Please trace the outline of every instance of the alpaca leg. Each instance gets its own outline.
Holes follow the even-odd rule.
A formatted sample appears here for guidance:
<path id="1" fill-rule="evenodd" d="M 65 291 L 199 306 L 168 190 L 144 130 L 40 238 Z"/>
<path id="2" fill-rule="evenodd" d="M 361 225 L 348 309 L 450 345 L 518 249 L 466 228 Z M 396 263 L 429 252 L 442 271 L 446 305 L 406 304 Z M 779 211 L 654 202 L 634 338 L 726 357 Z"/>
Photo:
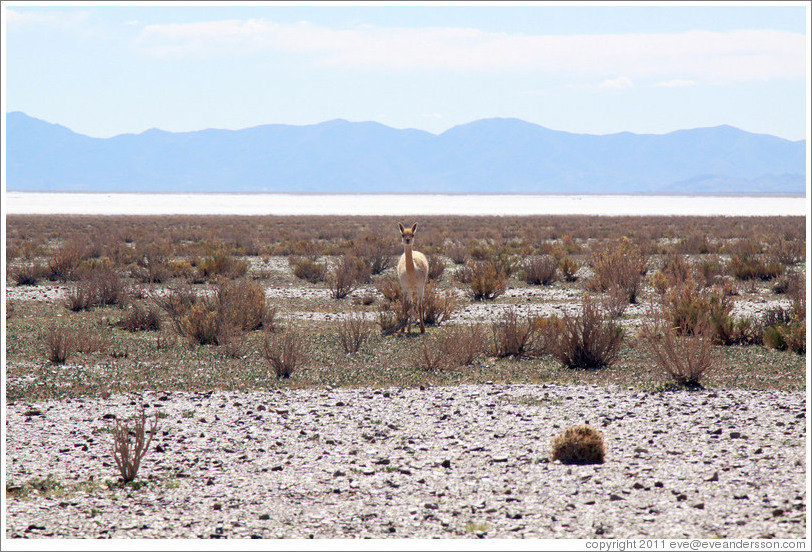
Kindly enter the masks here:
<path id="1" fill-rule="evenodd" d="M 418 302 L 418 313 L 420 326 L 420 330 L 421 334 L 425 332 L 424 315 L 422 297 Z"/>

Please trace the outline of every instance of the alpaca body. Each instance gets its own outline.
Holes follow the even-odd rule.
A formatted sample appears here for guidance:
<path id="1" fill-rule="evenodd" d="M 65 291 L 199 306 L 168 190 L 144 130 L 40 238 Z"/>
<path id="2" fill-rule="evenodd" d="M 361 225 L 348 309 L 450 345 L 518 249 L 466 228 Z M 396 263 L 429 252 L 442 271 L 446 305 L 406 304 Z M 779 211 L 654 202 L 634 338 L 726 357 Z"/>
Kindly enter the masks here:
<path id="1" fill-rule="evenodd" d="M 398 278 L 403 292 L 404 302 L 404 309 L 408 315 L 407 331 L 411 331 L 411 316 L 409 307 L 412 302 L 416 303 L 421 333 L 425 332 L 422 303 L 423 295 L 428 276 L 429 268 L 428 260 L 425 255 L 418 251 L 413 251 L 412 242 L 417 223 L 409 230 L 400 225 L 404 247 L 404 251 L 399 260 L 397 267 Z"/>

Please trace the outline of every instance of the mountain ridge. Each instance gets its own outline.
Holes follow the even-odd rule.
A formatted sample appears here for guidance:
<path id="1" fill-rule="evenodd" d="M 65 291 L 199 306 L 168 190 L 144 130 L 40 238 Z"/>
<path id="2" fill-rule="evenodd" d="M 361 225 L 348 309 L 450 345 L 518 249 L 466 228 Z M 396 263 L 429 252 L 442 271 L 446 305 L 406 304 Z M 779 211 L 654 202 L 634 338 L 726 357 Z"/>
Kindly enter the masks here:
<path id="1" fill-rule="evenodd" d="M 374 121 L 352 122 L 339 118 L 312 125 L 263 124 L 237 130 L 211 128 L 179 133 L 150 128 L 138 134 L 126 133 L 107 138 L 93 138 L 19 112 L 7 112 L 7 189 L 17 191 L 124 191 L 281 192 L 548 193 L 805 193 L 805 140 L 792 141 L 770 135 L 750 133 L 729 125 L 679 130 L 664 134 L 617 133 L 608 135 L 581 134 L 555 130 L 514 118 L 482 119 L 451 128 L 437 135 L 420 129 L 395 129 Z"/>

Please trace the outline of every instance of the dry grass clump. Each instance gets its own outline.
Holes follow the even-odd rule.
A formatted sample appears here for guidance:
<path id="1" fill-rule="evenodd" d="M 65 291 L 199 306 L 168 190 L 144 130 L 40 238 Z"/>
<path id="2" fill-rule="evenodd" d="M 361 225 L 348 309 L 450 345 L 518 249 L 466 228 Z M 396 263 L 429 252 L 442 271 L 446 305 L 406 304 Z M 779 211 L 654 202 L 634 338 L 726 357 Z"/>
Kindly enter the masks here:
<path id="1" fill-rule="evenodd" d="M 131 294 L 128 287 L 116 271 L 106 266 L 99 266 L 83 272 L 82 279 L 75 283 L 68 292 L 66 298 L 66 307 L 73 311 L 89 310 L 95 307 L 102 307 L 112 305 L 122 305 L 126 304 Z"/>
<path id="2" fill-rule="evenodd" d="M 514 308 L 511 307 L 503 313 L 502 317 L 491 324 L 491 351 L 494 356 L 502 358 L 507 357 L 518 357 L 535 355 L 539 352 L 540 344 L 539 325 L 536 319 L 532 318 L 524 320 L 520 319 Z"/>
<path id="3" fill-rule="evenodd" d="M 293 329 L 289 327 L 279 332 L 264 331 L 264 336 L 262 354 L 267 364 L 271 367 L 278 378 L 283 379 L 289 379 L 294 371 L 306 361 L 308 346 L 304 338 Z"/>
<path id="4" fill-rule="evenodd" d="M 259 284 L 243 279 L 233 281 L 225 280 L 218 282 L 213 296 L 198 296 L 190 286 L 170 289 L 167 294 L 154 296 L 153 301 L 168 314 L 177 333 L 191 342 L 203 345 L 234 345 L 241 340 L 244 333 L 262 328 L 273 329 L 275 321 L 276 311 L 265 298 L 264 290 Z"/>
<path id="5" fill-rule="evenodd" d="M 113 444 L 112 451 L 114 460 L 121 476 L 125 483 L 135 480 L 143 459 L 147 453 L 151 442 L 158 429 L 158 417 L 157 412 L 151 425 L 147 428 L 146 415 L 142 408 L 140 415 L 124 421 L 116 419 L 114 428 L 112 432 L 113 438 Z"/>
<path id="6" fill-rule="evenodd" d="M 702 389 L 701 381 L 705 374 L 715 368 L 721 360 L 721 355 L 713 348 L 715 332 L 710 326 L 707 317 L 693 327 L 691 334 L 687 335 L 678 328 L 672 325 L 667 313 L 659 310 L 641 326 L 640 335 L 650 354 L 655 370 L 665 375 L 678 386 L 689 389 Z"/>
<path id="7" fill-rule="evenodd" d="M 623 338 L 623 331 L 620 325 L 613 321 L 607 319 L 601 312 L 598 306 L 589 295 L 585 295 L 582 304 L 582 312 L 578 315 L 566 315 L 559 319 L 560 330 L 550 348 L 553 355 L 567 367 L 578 368 L 599 368 L 613 364 L 617 358 Z"/>
<path id="8" fill-rule="evenodd" d="M 641 278 L 646 273 L 647 256 L 643 254 L 640 247 L 624 236 L 621 240 L 612 241 L 594 251 L 589 259 L 594 275 L 588 286 L 590 290 L 604 292 L 614 289 L 620 289 L 626 294 L 629 303 L 635 303 L 640 288 Z"/>
<path id="9" fill-rule="evenodd" d="M 563 256 L 559 261 L 559 268 L 563 277 L 566 282 L 573 282 L 577 280 L 576 272 L 583 266 L 578 262 L 574 260 L 569 256 Z"/>
<path id="10" fill-rule="evenodd" d="M 526 283 L 533 285 L 550 285 L 554 283 L 559 279 L 558 275 L 559 263 L 552 255 L 547 254 L 526 259 L 521 266 L 522 278 Z"/>
<path id="11" fill-rule="evenodd" d="M 366 264 L 357 257 L 351 254 L 346 254 L 341 257 L 327 274 L 325 280 L 332 295 L 336 299 L 342 299 L 357 289 L 359 285 L 369 280 L 370 275 L 370 271 Z"/>
<path id="12" fill-rule="evenodd" d="M 264 290 L 260 284 L 243 279 L 220 282 L 216 289 L 217 312 L 223 323 L 243 331 L 251 331 L 266 327 L 273 327 L 276 314 L 276 308 L 272 307 L 266 298 Z"/>
<path id="13" fill-rule="evenodd" d="M 104 352 L 108 350 L 112 341 L 112 336 L 109 330 L 106 330 L 102 327 L 93 328 L 81 327 L 73 332 L 73 348 L 78 352 L 87 354 L 95 352 Z"/>
<path id="14" fill-rule="evenodd" d="M 739 280 L 758 280 L 765 281 L 773 279 L 779 276 L 784 272 L 785 266 L 777 261 L 766 259 L 762 255 L 743 253 L 733 255 L 727 267 L 727 272 Z"/>
<path id="15" fill-rule="evenodd" d="M 383 240 L 376 236 L 368 235 L 364 235 L 355 244 L 353 249 L 355 254 L 368 268 L 372 275 L 376 275 L 381 273 L 392 266 L 396 251 L 390 240 Z"/>
<path id="16" fill-rule="evenodd" d="M 147 305 L 139 301 L 131 302 L 130 307 L 126 315 L 115 324 L 128 332 L 147 331 L 160 331 L 162 322 L 160 312 L 154 304 Z"/>
<path id="17" fill-rule="evenodd" d="M 217 249 L 208 256 L 195 260 L 194 265 L 196 266 L 198 275 L 205 280 L 220 276 L 227 278 L 239 278 L 245 276 L 248 271 L 248 265 L 247 261 L 238 259 L 228 251 L 221 249 Z"/>
<path id="18" fill-rule="evenodd" d="M 371 337 L 372 331 L 372 323 L 367 319 L 362 311 L 354 311 L 340 321 L 337 325 L 337 332 L 339 343 L 346 354 L 354 354 L 358 352 L 363 344 Z"/>
<path id="19" fill-rule="evenodd" d="M 27 262 L 17 267 L 13 268 L 10 272 L 11 279 L 15 281 L 18 286 L 33 286 L 38 284 L 39 280 L 47 276 L 47 268 L 40 263 L 32 261 L 33 262 Z"/>
<path id="20" fill-rule="evenodd" d="M 75 240 L 63 242 L 47 262 L 47 266 L 49 273 L 48 277 L 52 280 L 56 280 L 67 281 L 71 279 L 74 271 L 80 264 L 85 257 L 85 249 L 84 245 Z"/>
<path id="21" fill-rule="evenodd" d="M 577 425 L 566 428 L 553 439 L 551 451 L 551 459 L 560 461 L 565 464 L 596 464 L 604 462 L 606 452 L 602 432 L 588 425 Z"/>
<path id="22" fill-rule="evenodd" d="M 782 309 L 769 312 L 763 321 L 762 340 L 766 347 L 782 350 L 789 350 L 799 354 L 805 354 L 806 350 L 806 302 L 804 298 L 793 302 L 791 311 L 787 312 Z"/>
<path id="23" fill-rule="evenodd" d="M 323 263 L 319 263 L 310 258 L 304 257 L 292 257 L 288 260 L 292 267 L 292 271 L 296 277 L 314 284 L 324 281 L 326 273 L 326 268 Z"/>
<path id="24" fill-rule="evenodd" d="M 428 325 L 439 325 L 451 318 L 457 306 L 457 300 L 455 294 L 451 290 L 441 293 L 434 282 L 429 281 L 424 290 L 423 301 L 424 323 Z"/>
<path id="25" fill-rule="evenodd" d="M 458 271 L 457 275 L 460 282 L 468 285 L 470 296 L 476 301 L 489 300 L 493 300 L 506 292 L 509 272 L 494 259 L 486 261 L 471 261 L 463 268 Z"/>
<path id="26" fill-rule="evenodd" d="M 74 341 L 74 335 L 72 331 L 61 324 L 52 323 L 44 333 L 41 338 L 45 345 L 46 351 L 46 358 L 51 362 L 57 364 L 64 363 L 73 349 Z"/>
<path id="27" fill-rule="evenodd" d="M 444 246 L 443 250 L 446 255 L 451 259 L 454 264 L 459 265 L 465 264 L 468 259 L 467 247 L 463 244 L 459 242 L 450 242 Z"/>
<path id="28" fill-rule="evenodd" d="M 414 354 L 414 362 L 422 371 L 433 372 L 452 370 L 462 366 L 469 366 L 481 355 L 485 352 L 485 333 L 481 326 L 477 325 L 470 326 L 456 326 L 444 332 L 427 337 L 421 341 Z"/>

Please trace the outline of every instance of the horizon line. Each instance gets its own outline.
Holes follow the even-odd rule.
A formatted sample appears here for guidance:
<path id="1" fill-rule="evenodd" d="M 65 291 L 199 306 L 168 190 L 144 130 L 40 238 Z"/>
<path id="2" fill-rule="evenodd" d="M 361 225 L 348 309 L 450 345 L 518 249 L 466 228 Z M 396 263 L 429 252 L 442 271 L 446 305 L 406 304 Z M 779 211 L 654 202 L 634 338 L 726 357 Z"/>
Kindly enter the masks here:
<path id="1" fill-rule="evenodd" d="M 63 124 L 50 121 L 31 115 L 21 110 L 6 111 L 6 116 L 14 114 L 21 114 L 25 116 L 48 124 L 62 127 L 77 135 L 100 140 L 106 140 L 124 136 L 139 136 L 149 132 L 161 132 L 171 134 L 190 134 L 209 131 L 237 132 L 271 126 L 302 128 L 318 126 L 338 122 L 350 124 L 374 124 L 398 131 L 412 131 L 425 133 L 437 137 L 447 133 L 454 129 L 481 122 L 490 121 L 516 121 L 553 132 L 583 136 L 607 137 L 628 134 L 636 136 L 664 136 L 678 132 L 727 128 L 759 136 L 768 136 L 794 143 L 805 142 L 806 138 L 794 140 L 773 134 L 749 131 L 737 126 L 726 123 L 716 125 L 687 128 L 680 128 L 661 133 L 647 132 L 620 131 L 601 134 L 585 132 L 577 132 L 552 128 L 516 117 L 486 117 L 455 125 L 442 132 L 437 133 L 414 127 L 395 127 L 373 120 L 365 120 L 353 121 L 339 117 L 315 123 L 294 124 L 290 123 L 263 123 L 234 129 L 230 128 L 204 127 L 195 130 L 177 131 L 166 130 L 156 127 L 152 127 L 139 132 L 125 132 L 106 137 L 94 136 L 83 134 Z"/>

